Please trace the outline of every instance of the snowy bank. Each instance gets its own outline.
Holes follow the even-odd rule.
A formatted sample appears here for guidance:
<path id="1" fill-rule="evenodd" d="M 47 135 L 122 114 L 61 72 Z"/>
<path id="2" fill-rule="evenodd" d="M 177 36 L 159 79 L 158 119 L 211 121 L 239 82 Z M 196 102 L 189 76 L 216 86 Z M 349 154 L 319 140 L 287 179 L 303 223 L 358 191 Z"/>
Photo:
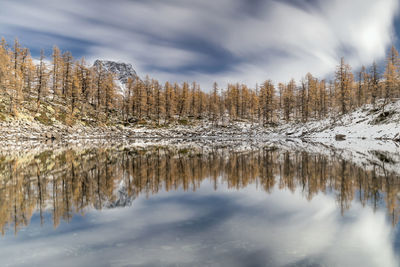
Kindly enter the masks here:
<path id="1" fill-rule="evenodd" d="M 400 100 L 388 104 L 382 109 L 382 103 L 378 103 L 375 107 L 370 104 L 362 107 L 348 114 L 341 116 L 335 116 L 322 120 L 296 124 L 292 123 L 283 125 L 277 128 L 275 132 L 284 135 L 293 137 L 322 138 L 335 139 L 339 134 L 343 137 L 339 139 L 374 139 L 393 140 L 400 141 Z"/>

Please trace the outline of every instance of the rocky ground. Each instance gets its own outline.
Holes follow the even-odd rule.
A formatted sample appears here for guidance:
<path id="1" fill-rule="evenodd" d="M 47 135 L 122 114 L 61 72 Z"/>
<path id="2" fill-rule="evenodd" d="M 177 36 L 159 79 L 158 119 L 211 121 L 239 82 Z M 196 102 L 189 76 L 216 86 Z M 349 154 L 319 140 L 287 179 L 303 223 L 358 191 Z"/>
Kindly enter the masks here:
<path id="1" fill-rule="evenodd" d="M 384 109 L 367 105 L 344 116 L 333 116 L 327 119 L 310 121 L 306 123 L 286 123 L 273 127 L 263 127 L 259 123 L 243 122 L 220 123 L 215 125 L 208 121 L 197 121 L 186 125 L 174 124 L 163 126 L 156 126 L 149 124 L 144 124 L 128 127 L 121 125 L 97 127 L 92 127 L 77 125 L 72 127 L 57 123 L 50 126 L 44 125 L 37 121 L 17 120 L 4 121 L 0 123 L 0 143 L 11 143 L 29 141 L 46 141 L 50 140 L 64 142 L 73 142 L 86 140 L 113 139 L 123 140 L 142 139 L 204 139 L 204 142 L 212 142 L 218 139 L 222 139 L 227 141 L 244 140 L 251 142 L 259 142 L 274 139 L 302 139 L 323 141 L 328 143 L 332 141 L 360 139 L 361 140 L 389 140 L 400 141 L 400 101 L 388 104 Z"/>

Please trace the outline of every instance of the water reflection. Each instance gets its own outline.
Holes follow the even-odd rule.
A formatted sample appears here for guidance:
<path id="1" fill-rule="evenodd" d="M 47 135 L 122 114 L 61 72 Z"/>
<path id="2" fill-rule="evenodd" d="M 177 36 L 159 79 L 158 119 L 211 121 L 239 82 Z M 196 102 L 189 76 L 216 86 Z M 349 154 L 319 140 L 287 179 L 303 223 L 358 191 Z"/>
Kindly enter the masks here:
<path id="1" fill-rule="evenodd" d="M 133 265 L 146 266 L 162 265 L 171 266 L 395 266 L 399 263 L 394 249 L 397 245 L 395 230 L 399 215 L 398 193 L 400 189 L 398 174 L 386 170 L 385 164 L 360 165 L 340 158 L 301 151 L 287 151 L 270 148 L 243 152 L 218 149 L 205 151 L 165 147 L 154 147 L 145 149 L 115 148 L 68 149 L 0 158 L 0 223 L 4 237 L 0 243 L 0 258 L 9 265 L 22 266 L 28 262 L 32 266 L 57 262 L 59 266 L 129 266 Z M 13 232 L 18 236 L 7 235 Z"/>
<path id="2" fill-rule="evenodd" d="M 369 167 L 361 167 L 349 161 L 305 152 L 290 152 L 270 148 L 256 151 L 236 152 L 221 149 L 205 153 L 184 149 L 180 150 L 156 147 L 149 149 L 98 149 L 64 150 L 58 152 L 46 151 L 39 154 L 0 159 L 0 223 L 3 235 L 11 224 L 16 234 L 20 227 L 27 226 L 33 213 L 37 210 L 43 222 L 43 211 L 51 210 L 54 228 L 63 220 L 69 221 L 75 213 L 83 214 L 92 208 L 99 209 L 130 205 L 135 198 L 141 194 L 148 196 L 163 190 L 167 191 L 180 189 L 195 191 L 205 179 L 211 182 L 215 190 L 224 183 L 231 189 L 242 189 L 253 183 L 268 193 L 276 187 L 294 192 L 297 188 L 301 189 L 302 194 L 308 201 L 320 193 L 333 192 L 342 213 L 349 209 L 353 200 L 358 200 L 363 206 L 371 205 L 374 210 L 385 205 L 391 218 L 393 225 L 397 224 L 399 216 L 399 199 L 400 183 L 396 173 L 386 171 L 384 167 L 376 164 Z"/>

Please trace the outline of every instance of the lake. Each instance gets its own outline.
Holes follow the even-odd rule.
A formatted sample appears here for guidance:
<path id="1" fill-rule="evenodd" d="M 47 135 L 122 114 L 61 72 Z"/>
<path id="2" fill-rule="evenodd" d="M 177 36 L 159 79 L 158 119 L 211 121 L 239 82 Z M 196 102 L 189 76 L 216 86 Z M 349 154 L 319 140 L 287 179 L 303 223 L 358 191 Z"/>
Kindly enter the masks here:
<path id="1" fill-rule="evenodd" d="M 132 146 L 90 147 L 72 147 L 3 153 L 0 158 L 0 225 L 2 233 L 0 240 L 0 266 L 399 266 L 400 236 L 398 232 L 400 184 L 399 174 L 386 153 L 374 154 L 380 161 L 369 160 L 361 161 L 333 153 L 322 153 L 305 149 L 294 150 L 271 146 L 238 150 L 222 147 L 195 149 L 188 147 L 160 146 L 136 147 Z"/>

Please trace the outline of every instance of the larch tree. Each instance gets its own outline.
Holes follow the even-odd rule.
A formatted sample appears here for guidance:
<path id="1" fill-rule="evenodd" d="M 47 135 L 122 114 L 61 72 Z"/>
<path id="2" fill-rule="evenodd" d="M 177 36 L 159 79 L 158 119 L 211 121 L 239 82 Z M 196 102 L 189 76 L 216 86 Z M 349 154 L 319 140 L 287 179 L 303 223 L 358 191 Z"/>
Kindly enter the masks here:
<path id="1" fill-rule="evenodd" d="M 195 82 L 193 82 L 192 85 L 192 87 L 190 91 L 190 95 L 189 112 L 189 116 L 193 118 L 197 116 L 197 111 L 198 99 L 197 92 L 196 90 L 197 86 Z"/>
<path id="2" fill-rule="evenodd" d="M 400 97 L 400 60 L 399 53 L 394 45 L 392 45 L 389 55 L 389 56 L 388 60 L 391 61 L 391 62 L 394 67 L 395 71 L 395 84 L 396 82 L 395 89 L 395 93 L 396 97 Z"/>
<path id="3" fill-rule="evenodd" d="M 206 102 L 205 93 L 203 92 L 202 91 L 199 84 L 198 83 L 196 87 L 197 99 L 197 118 L 200 119 L 204 118 L 204 113 Z"/>
<path id="4" fill-rule="evenodd" d="M 394 46 L 392 46 L 388 54 L 386 61 L 386 67 L 384 76 L 386 81 L 385 86 L 385 91 L 384 96 L 385 102 L 390 98 L 396 97 L 400 97 L 400 61 L 399 54 L 397 50 Z"/>
<path id="5" fill-rule="evenodd" d="M 104 92 L 104 84 L 105 76 L 106 74 L 102 64 L 98 64 L 95 68 L 95 75 L 96 99 L 95 106 L 97 111 L 101 111 L 100 110 L 102 103 L 102 95 Z"/>
<path id="6" fill-rule="evenodd" d="M 260 102 L 262 109 L 263 125 L 271 124 L 273 121 L 275 107 L 274 104 L 275 92 L 275 88 L 271 80 L 266 80 L 261 87 L 260 92 Z"/>
<path id="7" fill-rule="evenodd" d="M 218 85 L 215 81 L 213 84 L 213 86 L 210 102 L 210 116 L 214 125 L 216 125 L 220 113 L 218 109 L 219 109 L 219 92 Z"/>
<path id="8" fill-rule="evenodd" d="M 16 40 L 15 38 L 13 49 L 14 50 L 9 52 L 12 54 L 12 61 L 13 69 L 10 81 L 10 87 L 11 91 L 10 96 L 10 111 L 15 114 L 16 114 L 23 96 L 22 93 L 22 89 L 24 84 L 23 77 L 21 70 L 21 56 L 22 50 L 20 45 L 17 38 Z"/>
<path id="9" fill-rule="evenodd" d="M 112 110 L 114 102 L 115 96 L 115 89 L 116 87 L 114 81 L 114 76 L 112 73 L 108 73 L 106 74 L 105 83 L 105 97 L 105 104 L 104 102 L 105 107 L 107 121 L 110 115 L 110 111 Z"/>
<path id="10" fill-rule="evenodd" d="M 45 91 L 47 88 L 47 68 L 45 62 L 44 63 L 45 57 L 44 50 L 42 49 L 40 53 L 40 56 L 39 63 L 37 67 L 37 82 L 36 86 L 37 90 L 36 89 L 37 97 L 37 109 L 39 109 L 42 95 L 44 95 Z"/>
<path id="11" fill-rule="evenodd" d="M 133 100 L 133 108 L 134 116 L 141 120 L 146 112 L 145 110 L 146 100 L 145 96 L 146 92 L 145 84 L 137 77 L 134 85 Z"/>
<path id="12" fill-rule="evenodd" d="M 9 68 L 9 64 L 10 60 L 6 42 L 4 38 L 2 38 L 0 45 L 0 94 L 4 95 L 8 84 L 10 71 Z"/>
<path id="13" fill-rule="evenodd" d="M 32 91 L 33 86 L 32 84 L 34 79 L 36 67 L 33 62 L 28 48 L 22 48 L 21 51 L 20 67 L 20 71 L 22 76 L 23 85 L 22 92 L 23 96 L 21 97 L 25 100 L 29 100 L 30 97 L 33 92 Z"/>
<path id="14" fill-rule="evenodd" d="M 240 87 L 240 101 L 241 103 L 240 108 L 240 112 L 241 118 L 245 119 L 249 119 L 250 117 L 250 107 L 249 105 L 251 100 L 250 97 L 250 90 L 246 85 L 242 84 Z"/>
<path id="15" fill-rule="evenodd" d="M 255 121 L 255 118 L 258 118 L 259 104 L 257 92 L 256 90 L 251 90 L 250 93 L 250 111 L 251 121 L 253 125 Z"/>
<path id="16" fill-rule="evenodd" d="M 386 105 L 393 96 L 397 84 L 396 73 L 396 69 L 395 67 L 391 61 L 387 61 L 386 68 L 384 74 L 385 81 L 384 88 L 383 102 L 382 107 L 383 111 Z"/>
<path id="17" fill-rule="evenodd" d="M 380 88 L 379 86 L 380 80 L 380 75 L 378 71 L 378 67 L 375 61 L 374 61 L 370 69 L 370 73 L 369 86 L 368 86 L 370 90 L 369 95 L 370 93 L 371 102 L 375 108 L 376 100 L 379 96 L 379 92 Z"/>
<path id="18" fill-rule="evenodd" d="M 158 125 L 159 125 L 164 111 L 163 98 L 162 91 L 162 87 L 159 83 L 158 81 L 154 80 L 153 79 L 152 84 L 154 92 L 154 114 Z"/>
<path id="19" fill-rule="evenodd" d="M 319 118 L 325 117 L 326 116 L 328 107 L 327 102 L 327 97 L 328 99 L 327 92 L 326 82 L 327 81 L 323 80 L 319 82 Z"/>
<path id="20" fill-rule="evenodd" d="M 365 103 L 365 95 L 367 90 L 366 89 L 367 82 L 366 69 L 363 65 L 358 73 L 357 78 L 357 90 L 356 94 L 357 104 L 358 107 Z"/>
<path id="21" fill-rule="evenodd" d="M 128 119 L 131 115 L 132 117 L 133 96 L 134 92 L 134 84 L 135 82 L 132 77 L 129 77 L 127 81 L 126 89 L 124 92 L 123 105 L 122 109 L 123 113 L 123 117 L 125 118 L 125 121 L 128 121 Z"/>
<path id="22" fill-rule="evenodd" d="M 32 91 L 35 87 L 35 80 L 37 80 L 37 66 L 34 64 L 32 59 L 30 55 L 25 59 L 24 75 L 23 73 L 25 86 L 24 87 L 25 99 L 29 101 Z"/>
<path id="23" fill-rule="evenodd" d="M 154 108 L 154 95 L 153 89 L 154 89 L 151 83 L 149 76 L 146 76 L 144 83 L 146 98 L 146 116 L 149 120 L 150 119 L 152 112 Z"/>
<path id="24" fill-rule="evenodd" d="M 315 78 L 313 76 L 310 72 L 306 76 L 307 97 L 306 98 L 306 108 L 308 109 L 306 112 L 308 118 L 308 115 L 312 117 L 312 116 L 316 117 L 319 107 L 318 109 L 319 104 L 318 97 L 318 80 Z"/>
<path id="25" fill-rule="evenodd" d="M 86 65 L 84 58 L 83 58 L 78 62 L 76 62 L 77 66 L 77 70 L 76 70 L 78 78 L 80 82 L 80 91 L 79 89 L 82 99 L 87 103 L 89 103 L 89 101 L 93 92 L 92 93 L 93 85 L 92 73 L 90 70 Z"/>
<path id="26" fill-rule="evenodd" d="M 165 105 L 165 111 L 166 121 L 170 122 L 174 112 L 173 109 L 173 89 L 170 83 L 168 82 L 166 82 L 164 86 Z"/>
<path id="27" fill-rule="evenodd" d="M 71 89 L 73 60 L 72 54 L 68 51 L 67 51 L 63 53 L 62 58 L 62 74 L 63 72 L 62 79 L 62 94 L 64 98 L 68 98 L 68 97 L 71 93 L 70 91 Z"/>
<path id="28" fill-rule="evenodd" d="M 308 98 L 309 100 L 308 93 L 308 88 L 307 83 L 305 79 L 302 79 L 301 84 L 301 85 L 299 88 L 297 96 L 299 102 L 298 105 L 299 109 L 299 113 L 301 117 L 301 121 L 305 123 L 308 119 L 309 115 Z"/>
<path id="29" fill-rule="evenodd" d="M 288 123 L 290 120 L 290 116 L 294 107 L 295 99 L 294 100 L 294 95 L 296 87 L 296 84 L 294 79 L 291 79 L 291 80 L 288 85 L 284 86 L 282 94 L 283 94 L 282 99 L 283 97 L 283 108 L 284 118 Z"/>
<path id="30" fill-rule="evenodd" d="M 178 104 L 177 109 L 180 120 L 186 113 L 188 108 L 189 92 L 189 86 L 187 82 L 184 82 L 181 91 L 180 89 Z"/>
<path id="31" fill-rule="evenodd" d="M 55 98 L 55 96 L 59 94 L 59 90 L 61 87 L 61 82 L 62 72 L 61 74 L 62 69 L 61 68 L 62 64 L 61 57 L 61 53 L 58 47 L 54 45 L 53 49 L 52 58 L 52 69 L 51 73 L 52 81 L 52 91 L 53 101 Z"/>
<path id="32" fill-rule="evenodd" d="M 346 114 L 348 110 L 349 103 L 351 95 L 351 90 L 353 79 L 353 74 L 352 74 L 350 65 L 346 64 L 343 57 L 342 56 L 340 63 L 337 67 L 337 69 L 335 73 L 336 85 L 337 85 L 336 92 L 337 97 L 340 111 L 342 114 Z"/>
<path id="33" fill-rule="evenodd" d="M 70 95 L 71 101 L 71 114 L 74 114 L 75 109 L 77 105 L 77 103 L 79 103 L 81 91 L 82 86 L 81 85 L 82 80 L 80 78 L 80 71 L 79 66 L 76 62 L 72 75 L 71 73 L 71 97 Z"/>

